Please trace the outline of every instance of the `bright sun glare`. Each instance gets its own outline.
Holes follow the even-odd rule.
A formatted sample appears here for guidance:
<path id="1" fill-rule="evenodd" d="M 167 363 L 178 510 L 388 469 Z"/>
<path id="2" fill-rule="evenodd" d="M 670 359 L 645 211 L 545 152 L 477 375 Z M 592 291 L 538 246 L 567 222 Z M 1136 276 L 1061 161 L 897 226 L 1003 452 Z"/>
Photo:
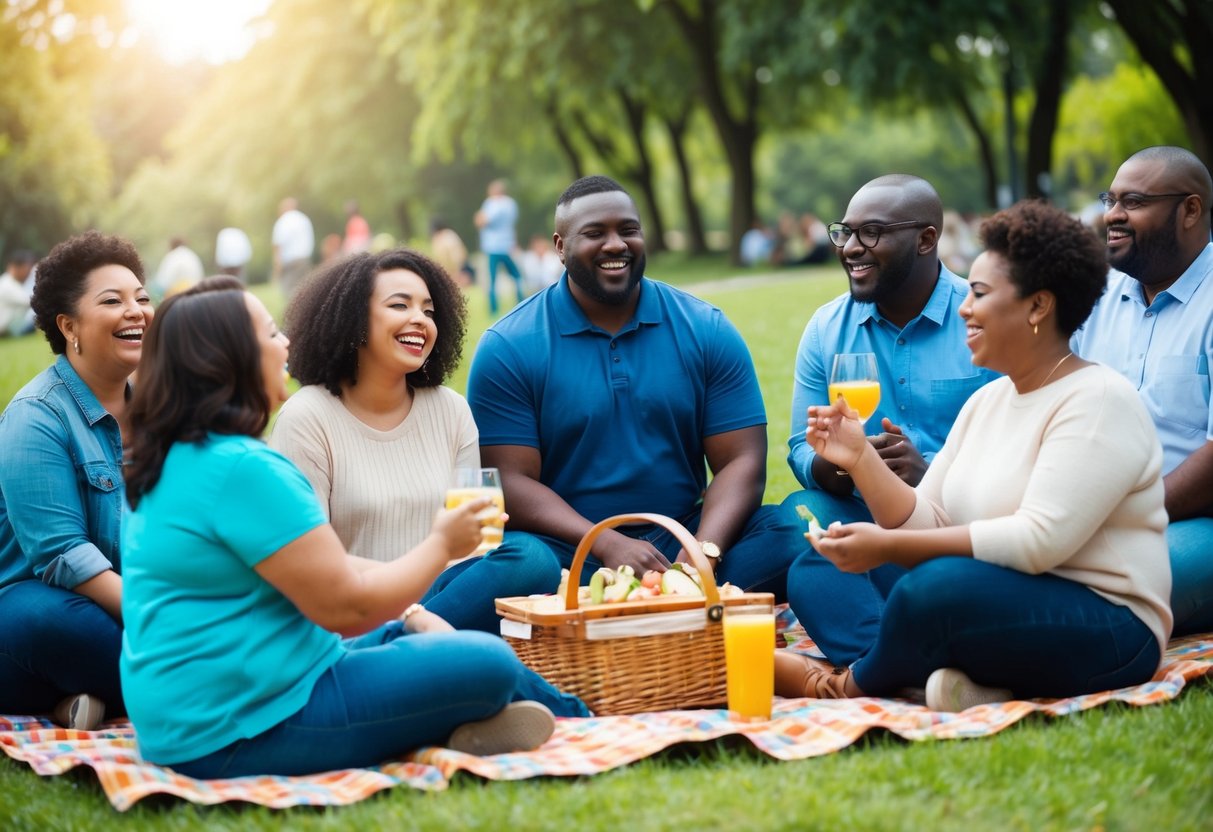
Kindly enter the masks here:
<path id="1" fill-rule="evenodd" d="M 249 49 L 256 37 L 250 21 L 264 13 L 271 0 L 126 0 L 131 21 L 140 34 L 150 40 L 165 59 L 173 63 L 183 63 L 196 58 L 215 63 L 238 59 Z"/>

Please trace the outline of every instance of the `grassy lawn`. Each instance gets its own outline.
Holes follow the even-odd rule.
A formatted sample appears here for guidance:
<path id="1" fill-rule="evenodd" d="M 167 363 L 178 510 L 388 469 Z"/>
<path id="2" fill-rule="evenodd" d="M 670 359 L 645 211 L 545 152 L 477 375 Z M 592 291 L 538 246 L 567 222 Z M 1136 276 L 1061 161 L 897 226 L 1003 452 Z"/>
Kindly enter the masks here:
<path id="1" fill-rule="evenodd" d="M 448 791 L 430 794 L 401 787 L 349 808 L 279 812 L 242 806 L 198 807 L 165 798 L 145 801 L 123 816 L 113 811 L 90 773 L 41 780 L 22 764 L 0 760 L 0 829 L 378 829 L 755 829 L 961 829 L 1213 830 L 1213 686 L 1200 682 L 1173 704 L 1141 709 L 1113 706 L 1058 720 L 1031 718 L 990 739 L 909 744 L 880 733 L 841 753 L 794 763 L 776 763 L 740 741 L 679 749 L 594 778 L 487 782 L 459 774 Z M 696 291 L 722 307 L 742 331 L 754 356 L 770 416 L 767 501 L 778 501 L 795 486 L 784 460 L 789 423 L 792 363 L 802 328 L 815 308 L 845 288 L 838 268 L 790 272 L 776 280 L 741 289 L 726 285 Z M 50 360 L 40 335 L 0 344 L 0 404 Z M 671 262 L 668 276 L 659 260 L 648 269 L 653 276 L 683 285 L 736 273 L 718 263 L 700 271 L 692 264 Z M 473 294 L 469 354 L 488 319 L 483 294 Z M 257 288 L 277 309 L 281 304 L 269 288 Z M 463 390 L 462 375 L 452 385 Z"/>

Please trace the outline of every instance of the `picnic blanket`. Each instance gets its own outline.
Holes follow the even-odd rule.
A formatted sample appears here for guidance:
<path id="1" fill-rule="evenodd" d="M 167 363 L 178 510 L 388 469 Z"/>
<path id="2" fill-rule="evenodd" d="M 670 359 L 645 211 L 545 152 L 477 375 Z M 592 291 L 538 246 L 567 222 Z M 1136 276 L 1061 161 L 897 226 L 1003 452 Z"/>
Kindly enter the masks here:
<path id="1" fill-rule="evenodd" d="M 727 710 L 694 710 L 559 720 L 554 737 L 537 751 L 480 758 L 441 748 L 422 748 L 402 759 L 373 768 L 345 770 L 300 777 L 265 776 L 206 781 L 193 779 L 140 760 L 132 727 L 126 720 L 106 723 L 94 731 L 66 730 L 34 716 L 0 716 L 0 746 L 9 757 L 29 764 L 39 775 L 58 775 L 82 765 L 92 768 L 112 805 L 122 812 L 150 794 L 164 793 L 202 804 L 242 801 L 278 808 L 302 805 L 345 805 L 399 784 L 425 790 L 443 790 L 457 772 L 464 771 L 491 780 L 511 780 L 542 776 L 590 775 L 623 766 L 682 743 L 704 742 L 731 735 L 741 735 L 764 753 L 781 760 L 796 760 L 827 754 L 844 748 L 872 729 L 884 729 L 910 741 L 988 737 L 1034 713 L 1058 718 L 1116 700 L 1141 707 L 1175 699 L 1188 682 L 1213 674 L 1213 634 L 1172 641 L 1160 670 L 1151 683 L 1061 700 L 1018 701 L 972 708 L 960 714 L 934 712 L 906 700 L 867 698 L 848 700 L 776 699 L 771 721 L 756 723 L 731 722 Z M 789 648 L 812 653 L 813 645 L 802 637 Z"/>

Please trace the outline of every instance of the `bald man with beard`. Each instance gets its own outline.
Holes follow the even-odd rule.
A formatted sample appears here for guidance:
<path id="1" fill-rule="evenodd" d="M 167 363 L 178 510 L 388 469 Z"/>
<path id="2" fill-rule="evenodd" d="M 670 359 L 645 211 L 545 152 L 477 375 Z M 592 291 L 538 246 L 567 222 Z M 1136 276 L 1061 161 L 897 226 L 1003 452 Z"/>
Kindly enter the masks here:
<path id="1" fill-rule="evenodd" d="M 821 522 L 872 522 L 872 517 L 848 476 L 816 454 L 806 440 L 807 407 L 828 404 L 828 385 L 835 355 L 850 353 L 875 353 L 880 379 L 880 404 L 867 422 L 870 440 L 892 471 L 911 486 L 917 485 L 946 437 L 961 407 L 973 392 L 999 374 L 973 366 L 965 344 L 966 328 L 957 311 L 968 292 L 968 284 L 941 264 L 937 245 L 943 228 L 943 203 L 929 181 L 896 173 L 869 181 L 852 197 L 844 219 L 829 226 L 830 237 L 849 280 L 849 291 L 819 309 L 808 323 L 800 343 L 795 368 L 789 465 L 804 489 L 784 500 L 785 510 L 807 507 Z M 809 634 L 835 665 L 848 665 L 864 654 L 875 640 L 884 599 L 905 570 L 890 564 L 863 574 L 844 573 L 806 544 L 788 575 L 788 599 Z"/>
<path id="2" fill-rule="evenodd" d="M 1171 603 L 1175 619 L 1174 636 L 1213 631 L 1213 409 L 1210 402 L 1210 367 L 1213 363 L 1213 247 L 1210 238 L 1213 185 L 1208 168 L 1190 150 L 1160 145 L 1139 151 L 1121 165 L 1107 193 L 1102 194 L 1110 271 L 1107 291 L 1084 326 L 1073 336 L 1072 347 L 1078 355 L 1120 371 L 1137 388 L 1155 424 L 1164 452 L 1165 505 L 1170 519 L 1167 536 L 1172 576 Z"/>

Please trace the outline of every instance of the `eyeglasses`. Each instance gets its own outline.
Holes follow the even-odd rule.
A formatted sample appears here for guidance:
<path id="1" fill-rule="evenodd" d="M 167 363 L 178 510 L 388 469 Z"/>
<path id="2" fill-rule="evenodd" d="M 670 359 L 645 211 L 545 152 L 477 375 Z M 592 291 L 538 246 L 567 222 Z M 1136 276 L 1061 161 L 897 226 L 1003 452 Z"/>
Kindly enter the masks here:
<path id="1" fill-rule="evenodd" d="M 1142 194 L 1138 193 L 1125 193 L 1118 197 L 1109 192 L 1102 192 L 1098 198 L 1106 210 L 1111 210 L 1118 202 L 1125 211 L 1133 211 L 1138 209 L 1150 202 L 1168 198 L 1187 198 L 1189 193 Z"/>
<path id="2" fill-rule="evenodd" d="M 853 235 L 857 236 L 860 243 L 865 248 L 872 248 L 877 245 L 883 232 L 890 229 L 913 227 L 926 227 L 930 224 L 916 221 L 906 221 L 886 224 L 869 223 L 855 229 L 841 222 L 831 223 L 827 228 L 828 234 L 832 244 L 838 248 L 843 248 Z"/>

